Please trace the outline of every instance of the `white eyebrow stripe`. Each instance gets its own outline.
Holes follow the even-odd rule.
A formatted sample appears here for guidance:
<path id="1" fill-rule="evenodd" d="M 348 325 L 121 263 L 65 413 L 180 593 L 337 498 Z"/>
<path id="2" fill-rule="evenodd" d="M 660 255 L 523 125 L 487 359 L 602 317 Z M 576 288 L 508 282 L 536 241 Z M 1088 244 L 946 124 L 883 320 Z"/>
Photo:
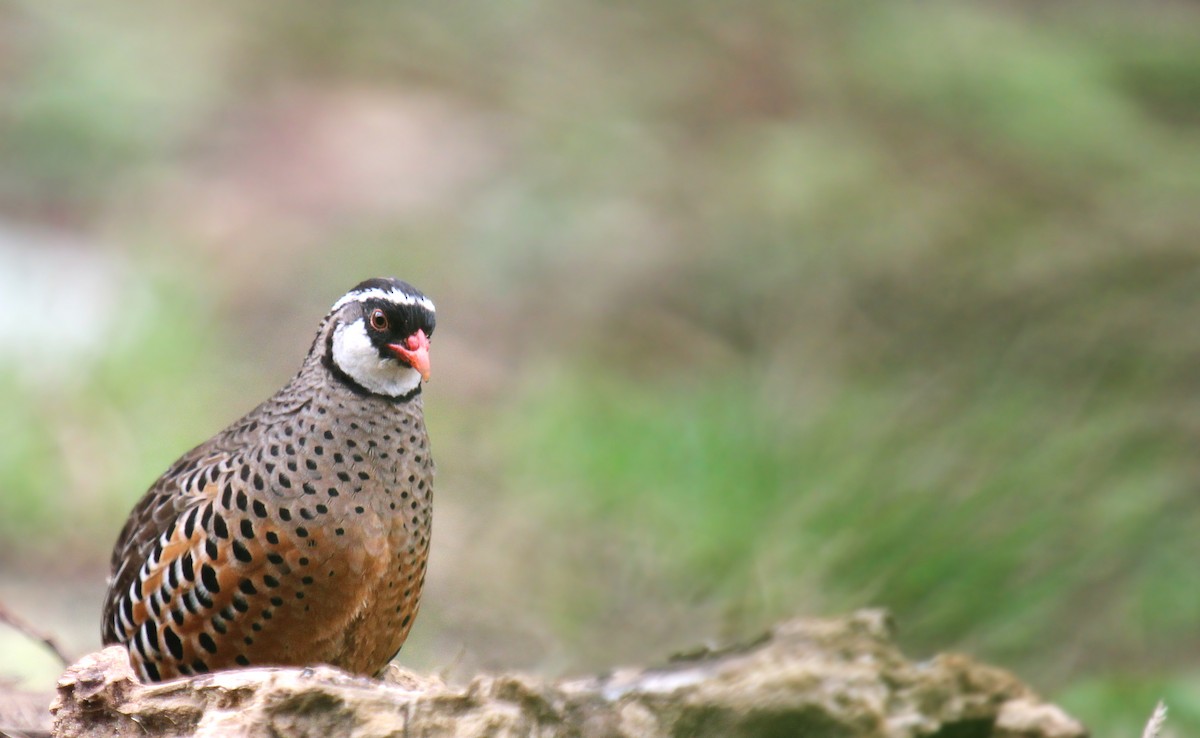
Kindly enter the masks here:
<path id="1" fill-rule="evenodd" d="M 425 297 L 419 297 L 395 290 L 385 290 L 377 288 L 373 288 L 359 292 L 351 292 L 340 299 L 331 307 L 331 313 L 352 302 L 364 302 L 371 299 L 383 299 L 395 303 L 409 306 L 419 304 L 431 312 L 435 312 L 435 307 L 432 301 Z"/>

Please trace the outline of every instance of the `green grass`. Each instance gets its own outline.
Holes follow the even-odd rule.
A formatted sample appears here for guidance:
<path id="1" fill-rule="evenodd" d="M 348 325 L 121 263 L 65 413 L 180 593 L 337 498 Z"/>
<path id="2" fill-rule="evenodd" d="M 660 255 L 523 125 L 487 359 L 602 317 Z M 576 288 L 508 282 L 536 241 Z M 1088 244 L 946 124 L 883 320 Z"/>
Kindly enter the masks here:
<path id="1" fill-rule="evenodd" d="M 695 388 L 578 378 L 537 386 L 516 411 L 510 452 L 518 458 L 523 484 L 538 490 L 537 502 L 555 522 L 645 568 L 639 576 L 672 588 L 677 597 L 724 603 L 729 631 L 744 634 L 797 612 L 836 612 L 867 605 L 884 605 L 896 614 L 903 640 L 917 653 L 960 647 L 1006 664 L 1046 689 L 1059 689 L 1079 670 L 1101 665 L 1110 654 L 1169 657 L 1175 644 L 1192 638 L 1191 625 L 1200 619 L 1200 601 L 1186 588 L 1191 564 L 1185 527 L 1161 520 L 1164 510 L 1185 502 L 1189 494 L 1188 457 L 1121 405 L 1068 415 L 1054 395 L 1001 385 L 972 397 L 902 386 L 853 384 L 815 395 L 810 402 L 779 405 L 772 393 L 757 391 L 752 377 L 714 381 Z M 595 592 L 620 587 L 630 571 L 612 572 L 610 562 L 570 558 L 561 564 L 574 572 L 558 613 L 569 629 L 593 632 L 606 611 L 594 607 Z M 1062 653 L 1091 653 L 1098 657 L 1064 661 Z M 1129 699 L 1132 720 L 1147 706 Z M 1189 724 L 1185 707 L 1177 725 Z"/>
<path id="2" fill-rule="evenodd" d="M 1138 674 L 1096 676 L 1080 679 L 1057 695 L 1063 706 L 1078 715 L 1088 715 L 1093 725 L 1104 725 L 1106 735 L 1121 735 L 1140 736 L 1158 700 L 1162 700 L 1168 709 L 1164 734 L 1189 735 L 1200 722 L 1200 675 L 1192 671 L 1160 675 Z"/>

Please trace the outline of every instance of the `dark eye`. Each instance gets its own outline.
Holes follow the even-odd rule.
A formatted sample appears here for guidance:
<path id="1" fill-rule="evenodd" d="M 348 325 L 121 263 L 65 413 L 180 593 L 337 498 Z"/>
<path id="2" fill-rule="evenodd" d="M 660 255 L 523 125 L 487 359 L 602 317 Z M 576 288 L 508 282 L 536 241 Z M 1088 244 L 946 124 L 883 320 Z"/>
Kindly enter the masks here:
<path id="1" fill-rule="evenodd" d="M 371 313 L 369 317 L 370 324 L 373 329 L 380 332 L 385 332 L 388 330 L 389 324 L 386 314 L 380 309 L 374 309 Z"/>

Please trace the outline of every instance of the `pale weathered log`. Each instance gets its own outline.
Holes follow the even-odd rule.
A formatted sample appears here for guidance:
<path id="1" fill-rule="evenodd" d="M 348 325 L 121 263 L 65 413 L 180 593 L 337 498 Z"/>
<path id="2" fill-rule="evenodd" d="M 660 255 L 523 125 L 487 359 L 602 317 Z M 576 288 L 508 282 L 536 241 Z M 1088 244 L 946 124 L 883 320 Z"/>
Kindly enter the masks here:
<path id="1" fill-rule="evenodd" d="M 883 612 L 863 611 L 845 619 L 788 621 L 754 643 L 740 648 L 700 651 L 659 668 L 622 670 L 595 678 L 552 681 L 516 674 L 477 677 L 465 686 L 451 686 L 439 679 L 396 669 L 382 681 L 353 677 L 330 667 L 244 669 L 149 685 L 137 682 L 120 647 L 89 655 L 68 669 L 60 680 L 52 711 L 56 736 L 213 736 L 379 737 L 486 736 L 670 737 L 691 736 L 786 736 L 910 738 L 937 736 L 944 738 L 1083 738 L 1086 730 L 1062 710 L 1044 702 L 1009 673 L 958 655 L 943 655 L 924 662 L 907 661 L 892 642 Z"/>

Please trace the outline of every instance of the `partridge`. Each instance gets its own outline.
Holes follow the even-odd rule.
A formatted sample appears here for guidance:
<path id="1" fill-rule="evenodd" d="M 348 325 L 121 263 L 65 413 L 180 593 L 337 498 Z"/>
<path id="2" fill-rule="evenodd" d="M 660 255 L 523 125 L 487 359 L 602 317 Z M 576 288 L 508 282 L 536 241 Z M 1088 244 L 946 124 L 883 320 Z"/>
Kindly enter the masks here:
<path id="1" fill-rule="evenodd" d="M 125 645 L 134 668 L 145 680 L 156 681 L 241 666 L 330 664 L 361 675 L 376 675 L 397 653 L 408 635 L 419 605 L 430 542 L 433 464 L 423 418 L 422 381 L 430 377 L 429 348 L 436 321 L 434 303 L 411 285 L 395 279 L 369 279 L 336 301 L 320 324 L 313 344 L 296 376 L 269 399 L 224 430 L 179 458 L 150 488 L 133 509 L 115 545 L 102 620 L 103 643 Z"/>

